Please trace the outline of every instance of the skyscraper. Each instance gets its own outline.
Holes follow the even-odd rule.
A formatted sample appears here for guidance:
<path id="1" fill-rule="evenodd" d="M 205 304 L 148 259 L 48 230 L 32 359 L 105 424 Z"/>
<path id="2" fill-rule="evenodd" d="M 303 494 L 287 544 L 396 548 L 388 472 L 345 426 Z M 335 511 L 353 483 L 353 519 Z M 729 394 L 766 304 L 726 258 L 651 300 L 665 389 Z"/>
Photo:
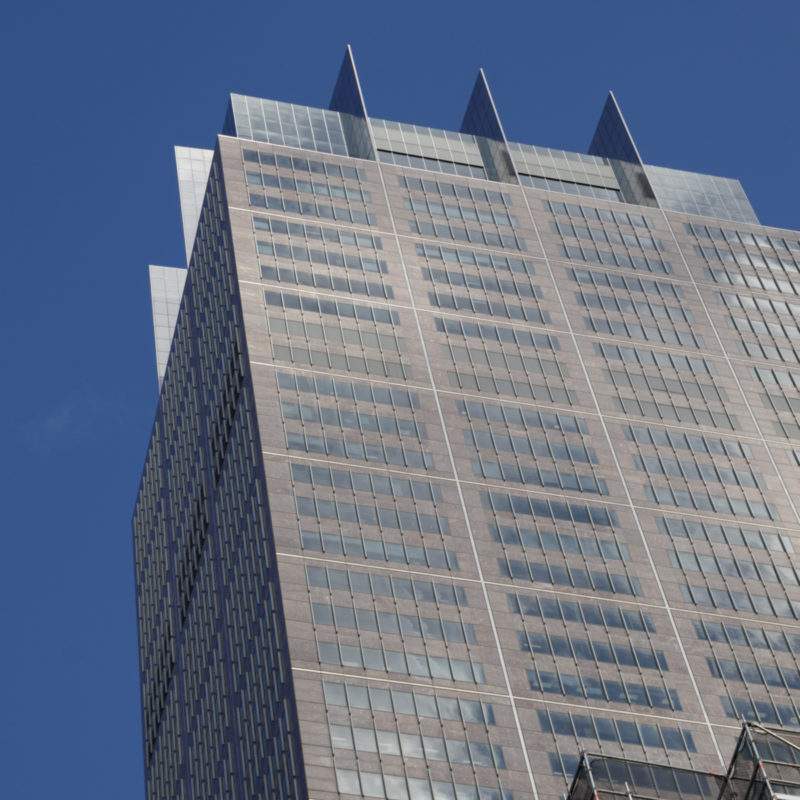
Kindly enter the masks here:
<path id="1" fill-rule="evenodd" d="M 564 794 L 583 750 L 717 772 L 726 765 L 744 719 L 800 728 L 800 578 L 794 554 L 800 540 L 796 494 L 800 472 L 800 233 L 761 226 L 738 181 L 651 166 L 643 162 L 613 96 L 608 97 L 587 155 L 509 142 L 481 71 L 458 133 L 371 119 L 348 48 L 328 111 L 233 94 L 215 151 L 176 149 L 189 270 L 150 267 L 161 393 L 134 515 L 145 760 L 149 798 L 352 797 L 546 800 Z"/>

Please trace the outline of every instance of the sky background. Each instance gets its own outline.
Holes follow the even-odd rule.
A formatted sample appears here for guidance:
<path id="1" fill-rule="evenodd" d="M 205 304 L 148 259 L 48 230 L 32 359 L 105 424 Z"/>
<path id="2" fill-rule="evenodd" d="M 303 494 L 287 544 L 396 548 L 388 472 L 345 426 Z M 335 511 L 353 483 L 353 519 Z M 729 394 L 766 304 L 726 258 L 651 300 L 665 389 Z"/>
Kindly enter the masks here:
<path id="1" fill-rule="evenodd" d="M 132 3 L 31 1 L 6 8 L 0 26 L 0 86 L 4 112 L 2 131 L 2 291 L 0 295 L 5 390 L 0 393 L 2 529 L 0 533 L 0 797 L 12 800 L 144 800 L 130 518 L 157 398 L 147 264 L 183 265 L 184 255 L 172 145 L 213 148 L 231 91 L 326 108 L 346 44 L 351 43 L 371 116 L 457 130 L 478 68 L 484 66 L 509 139 L 585 153 L 608 90 L 613 88 L 646 163 L 739 178 L 763 224 L 800 228 L 797 88 L 800 20 L 799 0 L 748 2 L 729 0 L 506 2 L 315 2 L 139 0 Z"/>

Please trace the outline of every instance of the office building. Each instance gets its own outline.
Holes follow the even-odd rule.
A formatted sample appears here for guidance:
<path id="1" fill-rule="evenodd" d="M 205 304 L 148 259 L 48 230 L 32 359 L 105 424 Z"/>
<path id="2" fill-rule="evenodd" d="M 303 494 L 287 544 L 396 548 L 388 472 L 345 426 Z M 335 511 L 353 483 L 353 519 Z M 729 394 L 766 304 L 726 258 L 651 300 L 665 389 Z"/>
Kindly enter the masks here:
<path id="1" fill-rule="evenodd" d="M 189 269 L 151 267 L 160 395 L 134 516 L 145 760 L 149 798 L 359 797 L 548 800 L 565 795 L 584 751 L 704 771 L 724 771 L 744 720 L 800 728 L 800 520 L 797 503 L 800 468 L 800 233 L 761 226 L 738 181 L 648 165 L 640 156 L 613 96 L 608 98 L 586 155 L 508 141 L 483 73 L 479 74 L 458 133 L 369 118 L 349 49 L 327 111 L 234 94 L 213 151 L 176 150 Z"/>

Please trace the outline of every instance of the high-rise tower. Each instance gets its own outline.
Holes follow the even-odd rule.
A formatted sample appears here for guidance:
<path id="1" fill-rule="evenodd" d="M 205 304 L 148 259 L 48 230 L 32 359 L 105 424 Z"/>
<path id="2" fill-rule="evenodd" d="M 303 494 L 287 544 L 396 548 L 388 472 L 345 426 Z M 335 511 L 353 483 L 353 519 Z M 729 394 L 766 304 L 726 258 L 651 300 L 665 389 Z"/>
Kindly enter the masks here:
<path id="1" fill-rule="evenodd" d="M 613 96 L 609 96 L 587 155 L 508 142 L 483 73 L 479 74 L 459 133 L 369 118 L 349 49 L 328 111 L 234 95 L 214 151 L 177 149 L 189 269 L 151 268 L 161 388 L 134 519 L 145 755 L 149 798 L 370 797 L 547 800 L 564 794 L 582 750 L 717 771 L 728 761 L 742 718 L 800 727 L 800 600 L 798 491 L 800 472 L 800 233 L 761 227 L 738 181 L 649 166 L 642 160 Z"/>

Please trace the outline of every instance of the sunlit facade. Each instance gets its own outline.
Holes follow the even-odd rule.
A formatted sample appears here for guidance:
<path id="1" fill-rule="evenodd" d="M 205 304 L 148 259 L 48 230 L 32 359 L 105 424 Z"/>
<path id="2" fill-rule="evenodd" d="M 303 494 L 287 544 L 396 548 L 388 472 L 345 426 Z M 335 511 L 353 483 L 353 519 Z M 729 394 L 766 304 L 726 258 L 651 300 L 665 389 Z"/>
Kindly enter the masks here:
<path id="1" fill-rule="evenodd" d="M 761 226 L 738 181 L 650 166 L 643 161 L 611 95 L 586 155 L 509 142 L 481 71 L 458 133 L 369 118 L 349 49 L 327 111 L 234 94 L 214 151 L 177 149 L 188 269 L 151 267 L 161 392 L 133 520 L 148 798 L 337 798 L 553 800 L 566 794 L 584 751 L 701 771 L 724 771 L 745 719 L 800 729 L 800 581 L 795 550 L 800 548 L 800 233 Z"/>

